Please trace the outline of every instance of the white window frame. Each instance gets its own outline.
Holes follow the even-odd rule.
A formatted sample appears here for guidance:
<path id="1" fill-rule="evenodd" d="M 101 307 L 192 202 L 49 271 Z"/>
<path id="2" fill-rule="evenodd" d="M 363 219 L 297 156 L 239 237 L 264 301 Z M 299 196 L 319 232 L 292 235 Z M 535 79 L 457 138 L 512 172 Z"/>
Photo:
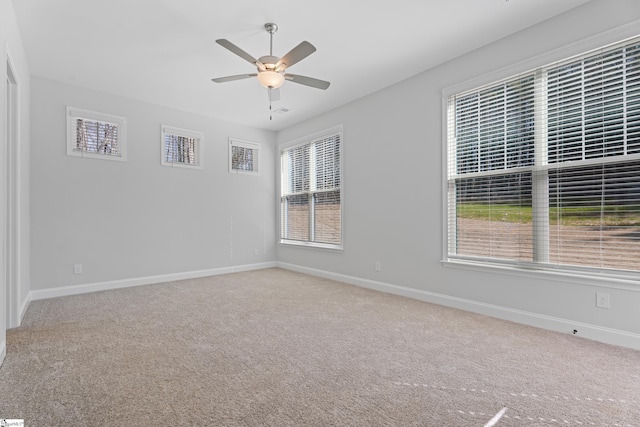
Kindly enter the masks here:
<path id="1" fill-rule="evenodd" d="M 279 243 L 283 245 L 315 248 L 342 251 L 344 248 L 344 172 L 343 164 L 344 154 L 344 140 L 343 125 L 338 125 L 280 145 L 279 150 L 278 160 L 280 167 L 280 191 L 278 203 L 279 209 L 279 232 L 280 238 Z M 340 244 L 324 243 L 310 241 L 292 240 L 283 238 L 284 232 L 284 214 L 282 211 L 282 197 L 287 192 L 284 188 L 290 184 L 284 177 L 284 166 L 282 163 L 282 155 L 284 151 L 294 148 L 311 144 L 313 142 L 338 133 L 340 137 L 340 157 L 339 161 L 340 179 L 340 185 L 339 189 L 340 193 Z M 312 203 L 313 197 L 310 197 L 309 216 L 309 226 L 312 230 L 314 223 L 313 215 L 314 211 Z M 311 195 L 316 191 L 312 188 L 308 193 Z M 313 233 L 310 229 L 309 234 L 311 240 Z"/>
<path id="2" fill-rule="evenodd" d="M 160 140 L 161 148 L 161 165 L 164 166 L 194 169 L 203 169 L 204 135 L 202 132 L 165 125 L 161 125 L 161 136 Z M 167 161 L 165 155 L 167 147 L 165 139 L 167 135 L 174 135 L 180 137 L 195 139 L 198 141 L 194 153 L 195 163 L 190 163 L 175 161 Z"/>
<path id="3" fill-rule="evenodd" d="M 236 174 L 256 175 L 260 175 L 261 164 L 261 149 L 260 143 L 243 140 L 235 138 L 229 138 L 228 163 L 229 173 Z M 253 170 L 233 168 L 233 147 L 238 147 L 253 150 L 254 153 Z"/>
<path id="4" fill-rule="evenodd" d="M 629 24 L 547 53 L 447 88 L 442 90 L 442 127 L 443 131 L 442 182 L 442 262 L 444 266 L 476 271 L 488 271 L 496 273 L 541 279 L 628 290 L 637 290 L 640 275 L 635 272 L 621 272 L 617 270 L 604 270 L 566 266 L 545 267 L 540 265 L 497 262 L 493 260 L 481 259 L 474 260 L 454 258 L 449 257 L 450 230 L 449 225 L 449 211 L 452 200 L 449 184 L 449 167 L 448 160 L 451 155 L 449 142 L 450 136 L 448 122 L 450 96 L 477 88 L 513 78 L 521 74 L 562 62 L 568 62 L 593 50 L 606 48 L 611 45 L 623 44 L 625 40 L 638 37 L 637 28 Z"/>
<path id="5" fill-rule="evenodd" d="M 127 122 L 125 117 L 118 116 L 69 106 L 66 107 L 67 125 L 67 155 L 76 157 L 98 159 L 122 161 L 126 161 L 127 149 Z M 100 153 L 83 150 L 77 148 L 77 119 L 82 119 L 116 125 L 118 130 L 117 143 L 117 154 L 112 154 Z"/>

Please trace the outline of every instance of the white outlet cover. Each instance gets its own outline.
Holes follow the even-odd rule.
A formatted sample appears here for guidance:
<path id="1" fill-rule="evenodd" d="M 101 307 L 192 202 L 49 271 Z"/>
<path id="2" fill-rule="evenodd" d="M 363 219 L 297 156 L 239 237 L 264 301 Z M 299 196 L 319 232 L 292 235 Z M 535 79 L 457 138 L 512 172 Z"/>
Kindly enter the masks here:
<path id="1" fill-rule="evenodd" d="M 596 306 L 600 308 L 606 308 L 606 309 L 610 308 L 610 294 L 606 293 L 597 292 L 596 295 Z"/>

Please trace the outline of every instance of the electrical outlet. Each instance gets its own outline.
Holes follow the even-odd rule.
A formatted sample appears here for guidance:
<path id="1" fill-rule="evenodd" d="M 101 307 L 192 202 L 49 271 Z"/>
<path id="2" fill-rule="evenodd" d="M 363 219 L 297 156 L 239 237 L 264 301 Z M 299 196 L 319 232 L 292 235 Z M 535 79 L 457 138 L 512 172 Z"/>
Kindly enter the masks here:
<path id="1" fill-rule="evenodd" d="M 258 249 L 254 249 L 254 256 L 258 256 L 260 254 L 260 250 Z"/>
<path id="2" fill-rule="evenodd" d="M 374 268 L 376 272 L 380 272 L 381 270 L 381 263 L 380 261 L 376 261 L 374 267 Z"/>
<path id="3" fill-rule="evenodd" d="M 83 273 L 83 269 L 82 264 L 75 264 L 73 267 L 74 274 L 81 274 Z"/>
<path id="4" fill-rule="evenodd" d="M 600 308 L 610 309 L 610 294 L 606 293 L 598 292 L 596 294 L 596 306 Z"/>

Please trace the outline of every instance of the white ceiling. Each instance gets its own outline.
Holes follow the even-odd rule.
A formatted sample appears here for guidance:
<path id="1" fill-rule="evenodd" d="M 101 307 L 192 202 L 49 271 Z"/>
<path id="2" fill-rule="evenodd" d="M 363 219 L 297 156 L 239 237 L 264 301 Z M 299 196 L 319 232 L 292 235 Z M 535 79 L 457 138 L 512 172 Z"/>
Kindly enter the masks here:
<path id="1" fill-rule="evenodd" d="M 13 0 L 31 73 L 38 76 L 269 130 L 278 130 L 376 91 L 458 56 L 584 3 L 589 0 L 327 0 L 312 2 L 295 0 Z M 210 78 L 256 72 L 252 65 L 215 43 L 216 39 L 225 38 L 257 58 L 269 53 L 269 36 L 263 27 L 266 22 L 275 22 L 280 28 L 274 36 L 274 55 L 282 56 L 304 39 L 318 48 L 315 53 L 291 67 L 290 72 L 329 81 L 332 85 L 324 91 L 288 82 L 281 88 L 281 100 L 273 104 L 273 108 L 286 107 L 290 112 L 274 115 L 270 122 L 267 91 L 253 79 L 217 84 Z"/>

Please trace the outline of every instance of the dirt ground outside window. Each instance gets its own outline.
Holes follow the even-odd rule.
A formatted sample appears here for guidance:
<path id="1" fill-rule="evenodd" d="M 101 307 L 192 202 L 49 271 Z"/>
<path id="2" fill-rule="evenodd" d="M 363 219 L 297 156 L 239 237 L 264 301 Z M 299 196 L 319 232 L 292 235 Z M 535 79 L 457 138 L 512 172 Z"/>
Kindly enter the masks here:
<path id="1" fill-rule="evenodd" d="M 551 225 L 549 229 L 550 264 L 556 264 L 625 270 L 640 271 L 640 228 L 627 226 L 609 226 L 599 227 Z M 463 255 L 529 261 L 533 261 L 533 232 L 531 223 L 522 223 L 487 221 L 477 219 L 457 218 L 457 254 Z"/>

